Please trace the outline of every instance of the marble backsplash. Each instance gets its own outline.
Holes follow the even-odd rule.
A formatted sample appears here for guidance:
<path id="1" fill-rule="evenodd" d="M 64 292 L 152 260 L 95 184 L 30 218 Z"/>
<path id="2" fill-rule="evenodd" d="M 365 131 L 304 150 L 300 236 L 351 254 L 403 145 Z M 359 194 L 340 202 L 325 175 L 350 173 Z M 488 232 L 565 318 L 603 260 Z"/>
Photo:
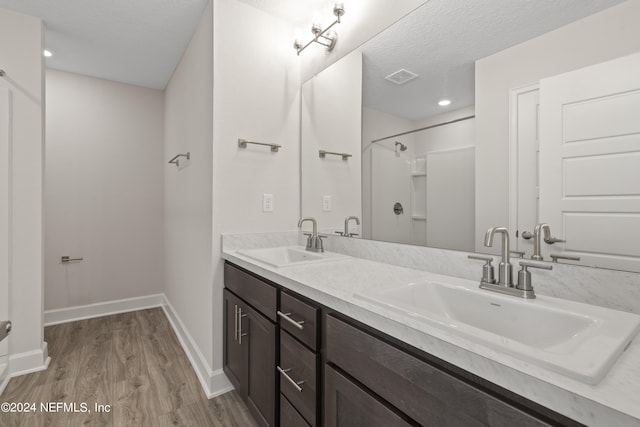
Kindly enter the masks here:
<path id="1" fill-rule="evenodd" d="M 534 288 L 537 294 L 551 296 L 640 314 L 640 273 L 626 272 L 554 263 L 551 271 L 531 269 Z M 324 242 L 325 250 L 336 252 L 351 256 L 408 268 L 479 281 L 482 273 L 482 261 L 471 260 L 467 258 L 468 253 L 441 249 L 351 238 L 329 235 Z M 225 234 L 222 241 L 223 251 L 232 251 L 242 249 L 297 245 L 304 245 L 307 237 L 296 231 L 286 232 L 242 234 Z M 517 273 L 517 259 L 513 259 L 514 269 L 514 277 Z M 499 256 L 494 256 L 496 268 Z"/>

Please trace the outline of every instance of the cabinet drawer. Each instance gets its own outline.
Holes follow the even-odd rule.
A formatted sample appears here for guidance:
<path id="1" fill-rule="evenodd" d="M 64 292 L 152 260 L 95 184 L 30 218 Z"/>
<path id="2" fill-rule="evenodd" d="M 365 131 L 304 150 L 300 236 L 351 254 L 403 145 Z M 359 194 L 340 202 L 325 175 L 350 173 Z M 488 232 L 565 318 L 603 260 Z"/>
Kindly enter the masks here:
<path id="1" fill-rule="evenodd" d="M 309 427 L 309 425 L 304 419 L 296 410 L 286 398 L 286 397 L 280 394 L 280 427 Z"/>
<path id="2" fill-rule="evenodd" d="M 224 278 L 225 286 L 271 320 L 276 322 L 277 293 L 277 289 L 273 286 L 247 273 L 232 265 L 225 263 L 224 270 Z"/>
<path id="3" fill-rule="evenodd" d="M 317 392 L 317 375 L 318 369 L 317 364 L 318 359 L 316 354 L 305 347 L 287 333 L 281 330 L 280 335 L 280 363 L 278 371 L 280 376 L 280 389 L 282 393 L 305 419 L 312 426 L 316 426 Z"/>
<path id="4" fill-rule="evenodd" d="M 318 340 L 319 310 L 315 307 L 304 302 L 299 299 L 284 292 L 281 292 L 280 312 L 277 314 L 280 318 L 280 327 L 285 330 L 316 352 L 318 348 Z"/>
<path id="5" fill-rule="evenodd" d="M 454 425 L 475 426 L 543 426 L 548 424 L 528 414 L 409 354 L 332 316 L 326 316 L 326 354 L 328 360 L 341 368 L 357 380 L 420 424 L 446 426 Z"/>

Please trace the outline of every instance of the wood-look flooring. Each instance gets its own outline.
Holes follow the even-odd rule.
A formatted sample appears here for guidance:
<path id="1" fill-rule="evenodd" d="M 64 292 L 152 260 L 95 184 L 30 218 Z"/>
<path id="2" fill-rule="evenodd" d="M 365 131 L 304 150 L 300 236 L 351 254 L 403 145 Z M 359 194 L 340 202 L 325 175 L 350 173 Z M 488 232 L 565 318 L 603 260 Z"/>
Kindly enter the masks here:
<path id="1" fill-rule="evenodd" d="M 248 427 L 256 425 L 244 404 L 234 391 L 208 400 L 202 390 L 199 382 L 162 309 L 156 308 L 45 327 L 45 339 L 48 343 L 51 362 L 48 370 L 13 378 L 0 397 L 0 402 L 35 403 L 38 409 L 32 413 L 0 413 L 0 426 L 156 426 L 229 426 Z M 79 411 L 83 402 L 91 412 L 42 412 L 40 406 L 41 402 L 58 402 L 75 403 Z M 95 404 L 110 405 L 110 412 L 95 412 Z"/>

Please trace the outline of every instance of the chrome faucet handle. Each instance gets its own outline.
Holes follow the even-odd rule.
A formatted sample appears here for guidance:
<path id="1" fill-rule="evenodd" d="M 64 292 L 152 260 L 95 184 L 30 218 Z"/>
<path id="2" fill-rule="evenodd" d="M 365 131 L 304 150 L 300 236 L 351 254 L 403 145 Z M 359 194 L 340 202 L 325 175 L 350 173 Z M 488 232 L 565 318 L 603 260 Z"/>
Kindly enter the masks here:
<path id="1" fill-rule="evenodd" d="M 531 274 L 528 270 L 528 268 L 536 268 L 548 270 L 552 270 L 553 266 L 548 263 L 533 261 L 524 260 L 519 262 L 521 269 L 518 273 L 518 279 L 516 289 L 523 291 L 523 295 L 522 296 L 526 299 L 531 299 L 535 298 L 534 290 L 532 284 Z"/>
<path id="2" fill-rule="evenodd" d="M 526 251 L 521 251 L 511 250 L 510 253 L 516 255 L 516 257 L 521 259 L 524 258 L 525 252 Z"/>
<path id="3" fill-rule="evenodd" d="M 494 259 L 490 256 L 476 255 L 468 255 L 467 257 L 470 259 L 483 261 L 486 263 L 483 267 L 483 272 L 481 280 L 481 283 L 491 284 L 495 284 L 496 282 L 494 274 L 494 268 L 492 264 Z"/>
<path id="4" fill-rule="evenodd" d="M 555 237 L 546 237 L 545 235 L 544 240 L 544 242 L 548 244 L 561 243 L 565 243 L 566 241 L 567 240 L 557 238 Z"/>
<path id="5" fill-rule="evenodd" d="M 551 254 L 549 255 L 552 259 L 552 263 L 557 263 L 559 258 L 560 259 L 575 261 L 580 261 L 580 257 L 574 256 L 565 255 L 555 254 Z"/>

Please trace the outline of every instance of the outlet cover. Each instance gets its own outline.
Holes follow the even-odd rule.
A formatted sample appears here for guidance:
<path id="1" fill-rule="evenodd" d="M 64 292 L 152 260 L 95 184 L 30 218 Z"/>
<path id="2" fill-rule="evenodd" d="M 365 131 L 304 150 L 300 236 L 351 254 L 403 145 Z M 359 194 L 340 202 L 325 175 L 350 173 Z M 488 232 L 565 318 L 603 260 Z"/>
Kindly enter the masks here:
<path id="1" fill-rule="evenodd" d="M 326 212 L 331 211 L 331 197 L 330 195 L 327 195 L 323 196 L 322 206 L 322 210 Z"/>
<path id="2" fill-rule="evenodd" d="M 274 210 L 274 199 L 273 194 L 269 194 L 265 193 L 264 195 L 263 193 L 262 204 L 262 208 L 263 212 L 273 212 Z"/>

